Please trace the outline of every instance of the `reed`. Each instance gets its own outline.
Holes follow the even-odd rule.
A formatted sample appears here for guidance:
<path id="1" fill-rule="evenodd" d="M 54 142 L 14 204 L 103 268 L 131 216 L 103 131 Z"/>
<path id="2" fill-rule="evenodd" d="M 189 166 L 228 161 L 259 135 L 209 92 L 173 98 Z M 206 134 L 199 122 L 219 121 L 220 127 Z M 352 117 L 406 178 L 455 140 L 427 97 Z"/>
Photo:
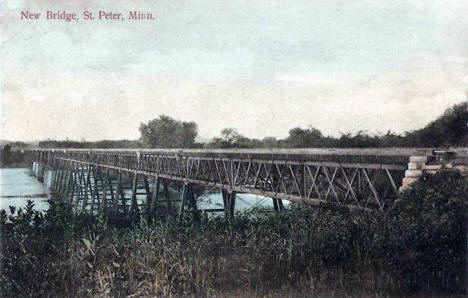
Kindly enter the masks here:
<path id="1" fill-rule="evenodd" d="M 232 220 L 228 221 L 221 217 L 205 218 L 198 225 L 188 215 L 180 222 L 170 219 L 149 221 L 143 218 L 119 218 L 115 213 L 113 219 L 69 214 L 65 205 L 53 200 L 47 213 L 34 212 L 31 203 L 24 210 L 15 210 L 11 216 L 1 215 L 2 235 L 2 270 L 0 280 L 2 296 L 80 296 L 123 297 L 155 296 L 170 297 L 186 296 L 203 297 L 207 296 L 226 297 L 294 297 L 303 296 L 326 297 L 386 297 L 398 295 L 437 293 L 445 294 L 460 291 L 465 257 L 465 221 L 467 180 L 454 175 L 444 175 L 437 177 L 426 177 L 401 196 L 396 208 L 384 214 L 345 210 L 333 207 L 321 208 L 295 207 L 289 212 L 275 214 L 261 209 L 238 215 Z"/>

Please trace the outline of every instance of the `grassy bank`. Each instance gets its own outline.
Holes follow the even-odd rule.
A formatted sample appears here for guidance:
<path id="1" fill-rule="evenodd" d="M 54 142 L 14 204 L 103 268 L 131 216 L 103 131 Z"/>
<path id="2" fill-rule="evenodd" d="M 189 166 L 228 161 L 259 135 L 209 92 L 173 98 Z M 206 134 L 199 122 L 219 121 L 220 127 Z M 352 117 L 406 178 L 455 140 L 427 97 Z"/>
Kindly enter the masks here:
<path id="1" fill-rule="evenodd" d="M 25 210 L 15 210 L 13 217 L 2 213 L 2 269 L 0 282 L 2 295 L 7 296 L 190 296 L 209 296 L 226 297 L 249 296 L 295 297 L 300 296 L 334 297 L 355 296 L 387 296 L 429 293 L 458 293 L 462 287 L 465 256 L 465 225 L 467 182 L 464 178 L 449 174 L 426 178 L 401 196 L 395 209 L 386 213 L 352 212 L 338 208 L 315 208 L 297 207 L 288 212 L 276 214 L 259 210 L 238 216 L 231 223 L 222 218 L 205 219 L 201 225 L 195 225 L 188 216 L 180 223 L 170 221 L 123 220 L 96 218 L 85 215 L 71 216 L 61 204 L 52 203 L 51 208 L 44 214 L 33 211 L 30 207 Z"/>

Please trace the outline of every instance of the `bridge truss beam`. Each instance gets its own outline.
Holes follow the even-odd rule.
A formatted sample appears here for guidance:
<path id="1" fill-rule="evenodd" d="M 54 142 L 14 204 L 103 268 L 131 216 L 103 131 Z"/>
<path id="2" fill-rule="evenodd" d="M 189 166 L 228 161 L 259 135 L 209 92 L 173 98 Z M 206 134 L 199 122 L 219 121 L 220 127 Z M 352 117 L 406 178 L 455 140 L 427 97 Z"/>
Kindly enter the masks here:
<path id="1" fill-rule="evenodd" d="M 339 158 L 334 156 L 267 154 L 208 154 L 200 151 L 195 154 L 171 150 L 154 152 L 101 150 L 48 150 L 42 149 L 36 151 L 36 160 L 57 170 L 59 190 L 63 190 L 62 180 L 70 180 L 70 174 L 63 167 L 80 169 L 78 182 L 69 183 L 83 195 L 83 201 L 90 199 L 93 204 L 101 201 L 103 197 L 114 196 L 114 206 L 118 206 L 117 201 L 124 193 L 122 187 L 130 189 L 133 195 L 128 206 L 121 204 L 119 208 L 133 212 L 136 208 L 135 192 L 141 181 L 149 203 L 153 197 L 158 197 L 161 181 L 177 182 L 183 185 L 197 185 L 224 190 L 227 194 L 248 193 L 274 198 L 275 210 L 282 210 L 282 200 L 315 205 L 319 205 L 331 202 L 357 208 L 372 208 L 382 210 L 392 206 L 397 196 L 409 156 L 383 154 L 382 156 L 345 155 Z M 108 182 L 109 173 L 118 173 L 116 181 L 121 181 L 121 174 L 132 177 L 123 187 L 121 182 L 113 184 Z M 183 203 L 191 204 L 190 189 L 188 195 L 180 197 Z M 149 187 L 148 181 L 153 181 L 158 191 L 156 195 Z M 231 204 L 234 200 L 226 200 L 226 213 L 230 214 Z M 151 212 L 151 202 L 148 205 Z"/>

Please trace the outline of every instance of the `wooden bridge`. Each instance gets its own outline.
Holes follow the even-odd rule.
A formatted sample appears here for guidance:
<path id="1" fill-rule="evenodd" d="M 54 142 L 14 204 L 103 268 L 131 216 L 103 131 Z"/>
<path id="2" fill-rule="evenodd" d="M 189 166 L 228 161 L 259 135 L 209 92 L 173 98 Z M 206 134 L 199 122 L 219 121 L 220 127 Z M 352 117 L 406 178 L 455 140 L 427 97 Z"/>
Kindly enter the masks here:
<path id="1" fill-rule="evenodd" d="M 32 149 L 36 167 L 40 167 L 39 176 L 47 176 L 52 193 L 59 194 L 77 211 L 86 211 L 96 214 L 111 210 L 131 213 L 144 211 L 154 214 L 163 202 L 166 209 L 172 210 L 177 206 L 179 216 L 186 209 L 191 209 L 194 215 L 198 216 L 197 197 L 204 189 L 219 189 L 223 195 L 223 208 L 204 210 L 208 212 L 225 212 L 227 216 L 233 216 L 237 193 L 249 193 L 272 198 L 275 211 L 283 209 L 283 200 L 314 205 L 326 204 L 331 202 L 355 208 L 373 208 L 383 210 L 392 206 L 396 199 L 410 161 L 436 162 L 444 157 L 431 149 L 392 148 L 388 149 L 272 149 L 204 150 L 154 149 L 150 150 L 116 149 Z M 181 188 L 180 200 L 175 201 L 169 196 L 168 184 Z M 453 158 L 457 153 L 453 153 L 447 158 Z M 136 199 L 143 195 L 144 199 Z"/>

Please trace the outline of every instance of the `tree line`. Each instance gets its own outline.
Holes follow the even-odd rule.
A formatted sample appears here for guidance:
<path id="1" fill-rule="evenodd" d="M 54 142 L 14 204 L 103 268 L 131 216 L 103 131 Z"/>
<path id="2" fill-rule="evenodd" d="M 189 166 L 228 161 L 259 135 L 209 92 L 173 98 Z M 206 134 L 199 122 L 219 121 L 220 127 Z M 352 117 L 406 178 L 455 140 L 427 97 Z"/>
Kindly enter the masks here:
<path id="1" fill-rule="evenodd" d="M 188 122 L 177 120 L 165 115 L 160 116 L 146 123 L 140 123 L 140 140 L 106 140 L 94 142 L 62 141 L 45 140 L 39 143 L 39 147 L 46 148 L 301 148 L 314 147 L 333 148 L 400 147 L 437 147 L 460 146 L 468 145 L 467 137 L 468 133 L 468 103 L 464 102 L 448 109 L 439 117 L 424 127 L 420 129 L 399 134 L 389 131 L 384 134 L 369 134 L 363 130 L 354 134 L 344 133 L 338 137 L 326 136 L 319 130 L 313 127 L 302 128 L 298 127 L 290 129 L 288 137 L 281 139 L 274 137 L 266 137 L 262 139 L 249 138 L 240 134 L 236 128 L 226 128 L 220 131 L 220 135 L 204 143 L 197 141 L 198 131 L 198 125 L 194 122 Z"/>

